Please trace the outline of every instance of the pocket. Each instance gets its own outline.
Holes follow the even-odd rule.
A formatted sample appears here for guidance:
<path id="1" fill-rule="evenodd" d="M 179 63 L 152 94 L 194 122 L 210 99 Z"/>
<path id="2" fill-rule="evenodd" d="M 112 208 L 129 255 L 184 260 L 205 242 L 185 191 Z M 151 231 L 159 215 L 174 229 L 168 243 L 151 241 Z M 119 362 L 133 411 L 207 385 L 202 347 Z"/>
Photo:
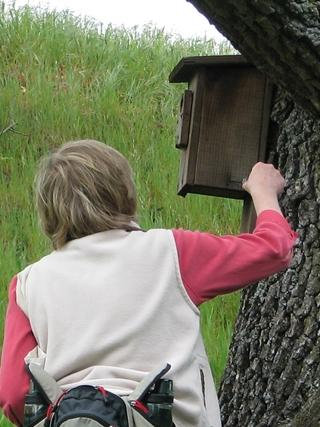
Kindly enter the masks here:
<path id="1" fill-rule="evenodd" d="M 96 387 L 88 385 L 82 385 L 71 389 L 64 393 L 60 400 L 52 407 L 52 412 L 47 418 L 47 424 L 51 427 L 60 427 L 68 426 L 73 427 L 82 426 L 91 427 L 117 425 L 125 427 L 129 427 L 125 402 L 119 396 L 105 390 L 101 387 Z"/>
<path id="2" fill-rule="evenodd" d="M 203 423 L 198 425 L 221 427 L 220 415 L 220 411 L 219 404 L 215 387 L 210 366 L 209 361 L 202 357 L 198 357 L 198 382 L 199 386 L 198 393 L 198 398 L 201 399 L 202 408 L 201 421 Z"/>
<path id="3" fill-rule="evenodd" d="M 206 403 L 206 384 L 205 375 L 203 367 L 200 367 L 199 370 L 200 376 L 200 380 L 202 396 L 204 406 L 206 409 L 207 404 Z"/>

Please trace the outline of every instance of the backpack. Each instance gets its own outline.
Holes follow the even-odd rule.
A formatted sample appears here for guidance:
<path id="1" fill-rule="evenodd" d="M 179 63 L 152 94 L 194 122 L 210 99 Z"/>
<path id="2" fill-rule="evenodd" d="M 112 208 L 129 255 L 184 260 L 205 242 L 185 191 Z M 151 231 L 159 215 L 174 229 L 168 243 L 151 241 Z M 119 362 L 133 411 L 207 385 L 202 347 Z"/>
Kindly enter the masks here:
<path id="1" fill-rule="evenodd" d="M 169 364 L 147 375 L 129 396 L 119 396 L 106 390 L 102 387 L 87 385 L 82 385 L 63 391 L 54 379 L 36 363 L 30 362 L 27 367 L 33 386 L 26 397 L 25 406 L 25 417 L 23 427 L 98 427 L 102 426 L 109 427 L 174 427 L 172 419 L 172 410 L 173 398 L 172 381 L 161 379 L 171 368 Z"/>

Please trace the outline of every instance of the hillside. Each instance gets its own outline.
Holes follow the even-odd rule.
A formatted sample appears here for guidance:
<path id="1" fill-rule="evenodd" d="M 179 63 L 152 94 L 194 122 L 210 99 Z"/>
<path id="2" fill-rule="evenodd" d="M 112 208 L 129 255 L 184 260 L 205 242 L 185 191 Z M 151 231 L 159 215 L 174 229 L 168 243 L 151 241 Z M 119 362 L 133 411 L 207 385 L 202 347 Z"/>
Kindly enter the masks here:
<path id="1" fill-rule="evenodd" d="M 91 138 L 106 142 L 121 151 L 129 160 L 134 170 L 139 197 L 139 222 L 144 228 L 157 227 L 178 227 L 209 231 L 219 234 L 239 232 L 241 203 L 230 200 L 190 195 L 184 199 L 175 195 L 179 166 L 179 153 L 174 147 L 178 109 L 184 85 L 168 84 L 168 75 L 176 63 L 184 56 L 227 53 L 231 49 L 226 45 L 215 45 L 212 41 L 192 40 L 174 40 L 162 31 L 148 27 L 140 34 L 133 30 L 121 30 L 110 27 L 103 32 L 92 21 L 83 21 L 67 13 L 55 13 L 27 8 L 18 10 L 1 10 L 0 15 L 0 191 L 1 216 L 0 221 L 0 265 L 2 274 L 0 280 L 0 328 L 2 332 L 7 296 L 7 285 L 14 274 L 49 251 L 49 244 L 39 231 L 32 192 L 33 179 L 39 157 L 50 149 L 68 140 Z M 224 297 L 203 306 L 203 330 L 210 359 L 218 382 L 222 374 L 238 302 L 238 295 Z M 1 418 L 0 426 L 10 425 Z"/>

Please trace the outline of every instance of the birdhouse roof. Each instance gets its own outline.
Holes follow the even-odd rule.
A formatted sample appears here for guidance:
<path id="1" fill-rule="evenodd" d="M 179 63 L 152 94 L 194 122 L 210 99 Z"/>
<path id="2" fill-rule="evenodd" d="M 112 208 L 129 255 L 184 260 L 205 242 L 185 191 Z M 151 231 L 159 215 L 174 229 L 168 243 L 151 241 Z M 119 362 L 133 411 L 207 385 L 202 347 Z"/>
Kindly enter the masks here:
<path id="1" fill-rule="evenodd" d="M 169 77 L 169 81 L 172 83 L 189 82 L 197 71 L 201 69 L 211 69 L 219 67 L 235 66 L 236 67 L 250 66 L 246 59 L 241 55 L 218 55 L 214 56 L 202 56 L 188 57 L 182 58 L 172 71 Z"/>

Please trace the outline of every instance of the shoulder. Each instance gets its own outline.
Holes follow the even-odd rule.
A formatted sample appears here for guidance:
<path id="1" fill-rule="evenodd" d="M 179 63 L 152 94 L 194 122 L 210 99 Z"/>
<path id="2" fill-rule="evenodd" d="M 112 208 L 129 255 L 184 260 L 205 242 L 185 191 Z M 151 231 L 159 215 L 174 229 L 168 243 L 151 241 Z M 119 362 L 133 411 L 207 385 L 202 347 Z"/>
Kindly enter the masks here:
<path id="1" fill-rule="evenodd" d="M 16 275 L 16 286 L 15 290 L 16 294 L 16 300 L 19 307 L 26 313 L 27 311 L 26 300 L 28 285 L 28 281 L 34 270 L 46 263 L 47 259 L 52 255 L 50 254 L 41 258 L 37 261 L 33 263 L 28 265 Z"/>
<path id="2" fill-rule="evenodd" d="M 25 314 L 27 313 L 26 294 L 27 291 L 26 286 L 27 281 L 30 273 L 34 264 L 30 264 L 17 274 L 16 291 L 16 301 L 18 306 L 23 310 Z"/>
<path id="3" fill-rule="evenodd" d="M 138 240 L 146 240 L 150 239 L 165 240 L 173 238 L 173 230 L 161 228 L 153 228 L 151 229 L 134 231 L 130 233 L 131 237 Z"/>
<path id="4" fill-rule="evenodd" d="M 164 261 L 172 259 L 176 260 L 177 256 L 177 248 L 173 232 L 174 231 L 170 229 L 160 228 L 154 228 L 144 231 L 135 231 L 130 233 L 129 240 L 126 245 L 127 248 L 131 247 L 135 247 L 136 254 L 147 254 L 148 260 L 151 262 L 152 259 L 156 259 Z"/>
<path id="5" fill-rule="evenodd" d="M 131 238 L 134 239 L 135 243 L 139 246 L 140 243 L 142 248 L 143 246 L 156 249 L 164 248 L 168 248 L 170 246 L 174 245 L 174 239 L 172 230 L 168 229 L 160 228 L 155 228 L 143 231 L 135 231 L 131 233 Z"/>

